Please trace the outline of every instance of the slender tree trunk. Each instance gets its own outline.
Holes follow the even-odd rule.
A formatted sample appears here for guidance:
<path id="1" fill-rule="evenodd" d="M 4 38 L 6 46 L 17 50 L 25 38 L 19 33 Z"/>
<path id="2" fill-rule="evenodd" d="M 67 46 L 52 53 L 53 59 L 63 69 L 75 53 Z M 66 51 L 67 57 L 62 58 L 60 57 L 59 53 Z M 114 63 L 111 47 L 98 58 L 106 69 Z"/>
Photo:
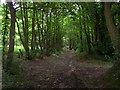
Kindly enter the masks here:
<path id="1" fill-rule="evenodd" d="M 80 51 L 83 52 L 83 33 L 82 35 L 83 31 L 83 27 L 82 22 L 83 22 L 82 17 L 83 12 L 82 14 L 82 7 L 81 9 L 78 3 L 78 5 L 80 14 L 81 14 L 79 17 L 80 28 L 79 33 L 80 40 L 80 44 L 81 48 L 80 46 Z"/>
<path id="2" fill-rule="evenodd" d="M 52 48 L 52 9 L 50 12 L 50 18 L 49 22 L 50 26 L 49 24 L 50 31 L 49 32 L 50 37 L 49 41 L 50 45 L 49 43 L 50 48 L 49 49 L 51 53 L 52 51 L 51 52 Z"/>
<path id="3" fill-rule="evenodd" d="M 39 20 L 38 13 L 36 13 L 37 19 L 37 26 L 38 32 L 39 44 L 41 51 L 42 53 L 43 51 L 41 40 L 41 30 Z"/>
<path id="4" fill-rule="evenodd" d="M 45 20 L 44 18 L 46 25 L 44 25 L 44 54 L 47 55 L 47 16 L 46 9 L 44 15 L 45 13 Z"/>
<path id="5" fill-rule="evenodd" d="M 2 41 L 3 39 L 3 44 L 2 55 L 3 65 L 3 69 L 7 68 L 6 67 L 6 64 L 7 60 L 5 58 L 5 53 L 6 43 L 6 39 L 7 27 L 7 21 L 8 17 L 7 12 L 8 7 L 6 3 L 5 8 L 5 13 L 6 17 L 5 15 L 5 21 L 4 26 L 5 24 L 3 31 L 3 37 Z"/>
<path id="6" fill-rule="evenodd" d="M 23 43 L 24 41 L 23 46 L 26 52 L 27 58 L 29 56 L 29 52 L 28 43 L 28 36 L 27 34 L 28 30 L 27 32 L 28 28 L 27 30 L 28 26 L 26 26 L 26 18 L 25 14 L 26 16 L 25 9 L 26 8 L 22 8 L 22 2 L 20 2 L 21 13 L 22 21 L 22 27 L 24 36 Z M 24 3 L 23 6 L 25 6 Z M 24 10 L 24 15 L 23 13 Z M 22 12 L 22 10 L 23 10 L 23 11 Z"/>
<path id="7" fill-rule="evenodd" d="M 50 55 L 50 51 L 49 50 L 50 46 L 49 43 L 50 45 L 49 39 L 50 41 L 50 37 L 49 32 L 50 32 L 49 27 L 49 16 L 48 18 L 49 12 L 47 10 L 46 17 L 47 21 L 46 22 L 46 55 L 49 56 Z"/>
<path id="8" fill-rule="evenodd" d="M 20 9 L 21 15 L 22 19 L 21 17 L 22 21 L 22 27 L 24 35 L 25 36 L 24 30 L 25 28 L 24 22 L 22 8 L 23 10 L 22 6 L 22 2 L 20 2 L 20 6 L 21 10 Z M 18 29 L 18 32 L 20 36 L 20 38 L 23 43 L 22 43 L 25 50 L 26 51 L 27 51 L 26 48 L 24 41 L 22 40 L 22 36 L 19 29 L 19 24 L 17 23 Z M 16 21 L 17 22 L 17 19 Z"/>
<path id="9" fill-rule="evenodd" d="M 99 24 L 98 21 L 99 23 L 99 14 L 97 12 L 96 7 L 94 10 L 95 20 L 94 33 L 94 42 L 96 49 L 97 52 L 99 48 L 98 47 L 99 42 L 98 40 L 98 36 L 99 26 L 98 28 Z"/>
<path id="10" fill-rule="evenodd" d="M 56 14 L 55 16 L 56 12 L 55 10 L 54 12 L 54 25 L 53 38 L 53 51 L 55 51 L 56 47 L 55 45 L 56 41 L 55 36 L 56 38 Z"/>
<path id="11" fill-rule="evenodd" d="M 31 47 L 32 52 L 35 48 L 35 28 L 34 30 L 35 24 L 35 11 L 34 7 L 35 9 L 35 4 L 33 2 L 33 11 L 32 24 L 32 34 Z"/>
<path id="12" fill-rule="evenodd" d="M 25 36 L 25 45 L 27 50 L 27 54 L 29 57 L 29 53 L 28 40 L 28 16 L 27 9 L 24 9 L 24 13 L 25 23 L 25 30 L 24 28 Z M 27 1 L 24 6 L 27 8 Z"/>
<path id="13" fill-rule="evenodd" d="M 12 62 L 13 58 L 14 48 L 14 43 L 15 29 L 15 22 L 16 12 L 13 6 L 12 2 L 8 2 L 7 4 L 8 4 L 10 10 L 11 20 L 10 33 L 10 40 L 8 54 L 8 59 L 9 61 L 7 62 Z"/>
<path id="14" fill-rule="evenodd" d="M 90 38 L 88 33 L 87 32 L 87 27 L 85 21 L 86 23 L 86 17 L 87 19 L 85 9 L 83 9 L 83 14 L 84 22 L 83 20 L 84 26 L 84 31 L 86 36 L 88 49 L 89 54 L 91 51 Z"/>
<path id="15" fill-rule="evenodd" d="M 43 52 L 42 54 L 46 53 L 45 52 L 45 39 L 43 31 L 44 29 L 44 9 L 42 9 L 42 16 L 41 14 L 42 18 L 42 27 L 41 31 L 42 39 L 42 47 L 43 49 L 42 48 Z"/>
<path id="16" fill-rule="evenodd" d="M 23 47 L 25 47 L 24 44 L 24 40 L 23 42 L 22 36 L 20 30 L 19 24 L 16 19 L 17 29 L 18 27 L 18 33 L 20 37 L 20 39 L 22 43 Z"/>
<path id="17" fill-rule="evenodd" d="M 73 39 L 69 38 L 69 50 L 72 50 L 72 40 Z"/>
<path id="18" fill-rule="evenodd" d="M 86 23 L 87 35 L 88 35 L 87 39 L 88 43 L 88 48 L 90 54 L 91 52 L 91 40 L 90 36 L 91 38 L 90 33 L 89 22 L 87 25 Z M 89 18 L 89 17 L 86 13 L 86 21 L 90 21 Z"/>

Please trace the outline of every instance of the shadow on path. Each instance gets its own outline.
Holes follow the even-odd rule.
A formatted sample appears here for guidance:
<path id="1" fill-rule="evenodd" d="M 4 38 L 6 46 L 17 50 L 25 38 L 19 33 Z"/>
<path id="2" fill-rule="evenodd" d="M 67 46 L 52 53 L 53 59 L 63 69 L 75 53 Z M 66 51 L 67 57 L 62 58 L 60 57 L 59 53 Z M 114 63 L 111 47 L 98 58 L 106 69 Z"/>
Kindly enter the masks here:
<path id="1" fill-rule="evenodd" d="M 43 59 L 38 59 L 34 61 L 29 61 L 25 63 L 26 71 L 26 78 L 28 82 L 28 87 L 31 88 L 83 88 L 87 87 L 92 88 L 96 86 L 96 87 L 100 87 L 95 85 L 96 84 L 95 81 L 99 80 L 98 77 L 109 69 L 108 67 L 102 67 L 97 66 L 95 67 L 87 65 L 83 66 L 85 65 L 81 62 L 77 62 L 76 60 L 76 56 L 74 52 L 75 51 L 65 51 L 63 55 L 58 56 L 54 56 L 46 57 Z"/>

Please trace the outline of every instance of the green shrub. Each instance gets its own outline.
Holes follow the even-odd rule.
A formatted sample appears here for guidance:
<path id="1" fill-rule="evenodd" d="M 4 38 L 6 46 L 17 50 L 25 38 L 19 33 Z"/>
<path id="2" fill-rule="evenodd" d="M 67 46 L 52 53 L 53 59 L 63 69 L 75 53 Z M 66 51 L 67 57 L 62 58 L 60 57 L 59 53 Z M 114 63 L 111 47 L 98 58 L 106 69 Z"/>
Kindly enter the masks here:
<path id="1" fill-rule="evenodd" d="M 104 77 L 104 86 L 108 88 L 108 87 L 111 88 L 120 88 L 120 70 L 119 69 L 115 70 L 117 69 L 110 69 L 110 71 L 105 74 Z"/>
<path id="2" fill-rule="evenodd" d="M 18 87 L 19 86 L 17 80 L 18 82 L 17 77 L 16 75 L 11 75 L 10 73 L 6 72 L 3 71 L 2 78 L 2 82 L 3 88 L 9 88 Z"/>
<path id="3" fill-rule="evenodd" d="M 25 82 L 24 79 L 25 79 L 24 74 L 23 68 L 24 68 L 21 64 L 21 60 L 20 60 L 16 58 L 16 60 L 13 60 L 11 64 L 8 65 L 7 70 L 4 70 L 3 68 L 2 78 L 3 88 L 16 88 L 23 87 Z"/>

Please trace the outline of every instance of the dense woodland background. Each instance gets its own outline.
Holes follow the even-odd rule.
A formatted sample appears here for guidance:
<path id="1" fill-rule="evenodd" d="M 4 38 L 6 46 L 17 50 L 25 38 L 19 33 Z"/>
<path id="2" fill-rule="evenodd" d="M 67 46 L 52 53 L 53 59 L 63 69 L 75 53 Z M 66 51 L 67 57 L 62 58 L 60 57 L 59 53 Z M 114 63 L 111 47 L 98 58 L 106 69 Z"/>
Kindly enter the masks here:
<path id="1" fill-rule="evenodd" d="M 15 79 L 14 75 L 18 75 L 16 74 L 20 72 L 24 73 L 18 67 L 20 62 L 27 61 L 33 61 L 37 58 L 38 59 L 43 59 L 44 57 L 54 55 L 52 54 L 60 55 L 65 49 L 74 50 L 78 55 L 82 53 L 87 53 L 86 56 L 89 55 L 102 57 L 102 61 L 105 62 L 112 62 L 114 65 L 107 72 L 104 76 L 105 78 L 107 75 L 106 82 L 106 83 L 111 82 L 108 86 L 109 88 L 112 84 L 113 86 L 114 87 L 120 87 L 120 61 L 119 57 L 120 49 L 120 41 L 119 43 L 120 37 L 120 5 L 119 3 L 111 2 L 90 2 L 92 3 L 77 2 L 71 3 L 73 2 L 55 2 L 57 3 L 49 2 L 39 2 L 41 3 L 35 2 L 8 2 L 8 3 L 0 5 L 0 23 L 1 21 L 0 28 L 0 32 L 2 35 L 1 34 L 0 38 L 3 42 L 0 47 L 2 47 L 3 55 L 2 62 L 3 60 L 3 83 L 7 84 L 6 87 L 11 87 L 15 81 L 14 79 Z"/>

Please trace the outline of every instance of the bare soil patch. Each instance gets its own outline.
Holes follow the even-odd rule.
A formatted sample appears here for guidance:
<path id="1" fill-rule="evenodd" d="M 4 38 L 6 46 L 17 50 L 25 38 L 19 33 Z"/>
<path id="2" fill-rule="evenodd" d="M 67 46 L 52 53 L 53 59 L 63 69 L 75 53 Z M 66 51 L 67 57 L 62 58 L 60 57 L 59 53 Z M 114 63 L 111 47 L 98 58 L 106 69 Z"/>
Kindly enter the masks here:
<path id="1" fill-rule="evenodd" d="M 87 62 L 81 62 L 76 60 L 76 56 L 74 52 L 75 51 L 65 51 L 64 54 L 63 54 L 59 56 L 54 56 L 46 57 L 43 59 L 37 59 L 33 61 L 28 61 L 23 64 L 25 64 L 26 72 L 26 78 L 28 82 L 28 86 L 26 87 L 33 88 L 87 88 L 98 88 L 102 87 L 102 84 L 98 83 L 100 79 L 100 75 L 101 75 L 107 71 L 111 66 L 94 65 L 86 63 Z"/>

